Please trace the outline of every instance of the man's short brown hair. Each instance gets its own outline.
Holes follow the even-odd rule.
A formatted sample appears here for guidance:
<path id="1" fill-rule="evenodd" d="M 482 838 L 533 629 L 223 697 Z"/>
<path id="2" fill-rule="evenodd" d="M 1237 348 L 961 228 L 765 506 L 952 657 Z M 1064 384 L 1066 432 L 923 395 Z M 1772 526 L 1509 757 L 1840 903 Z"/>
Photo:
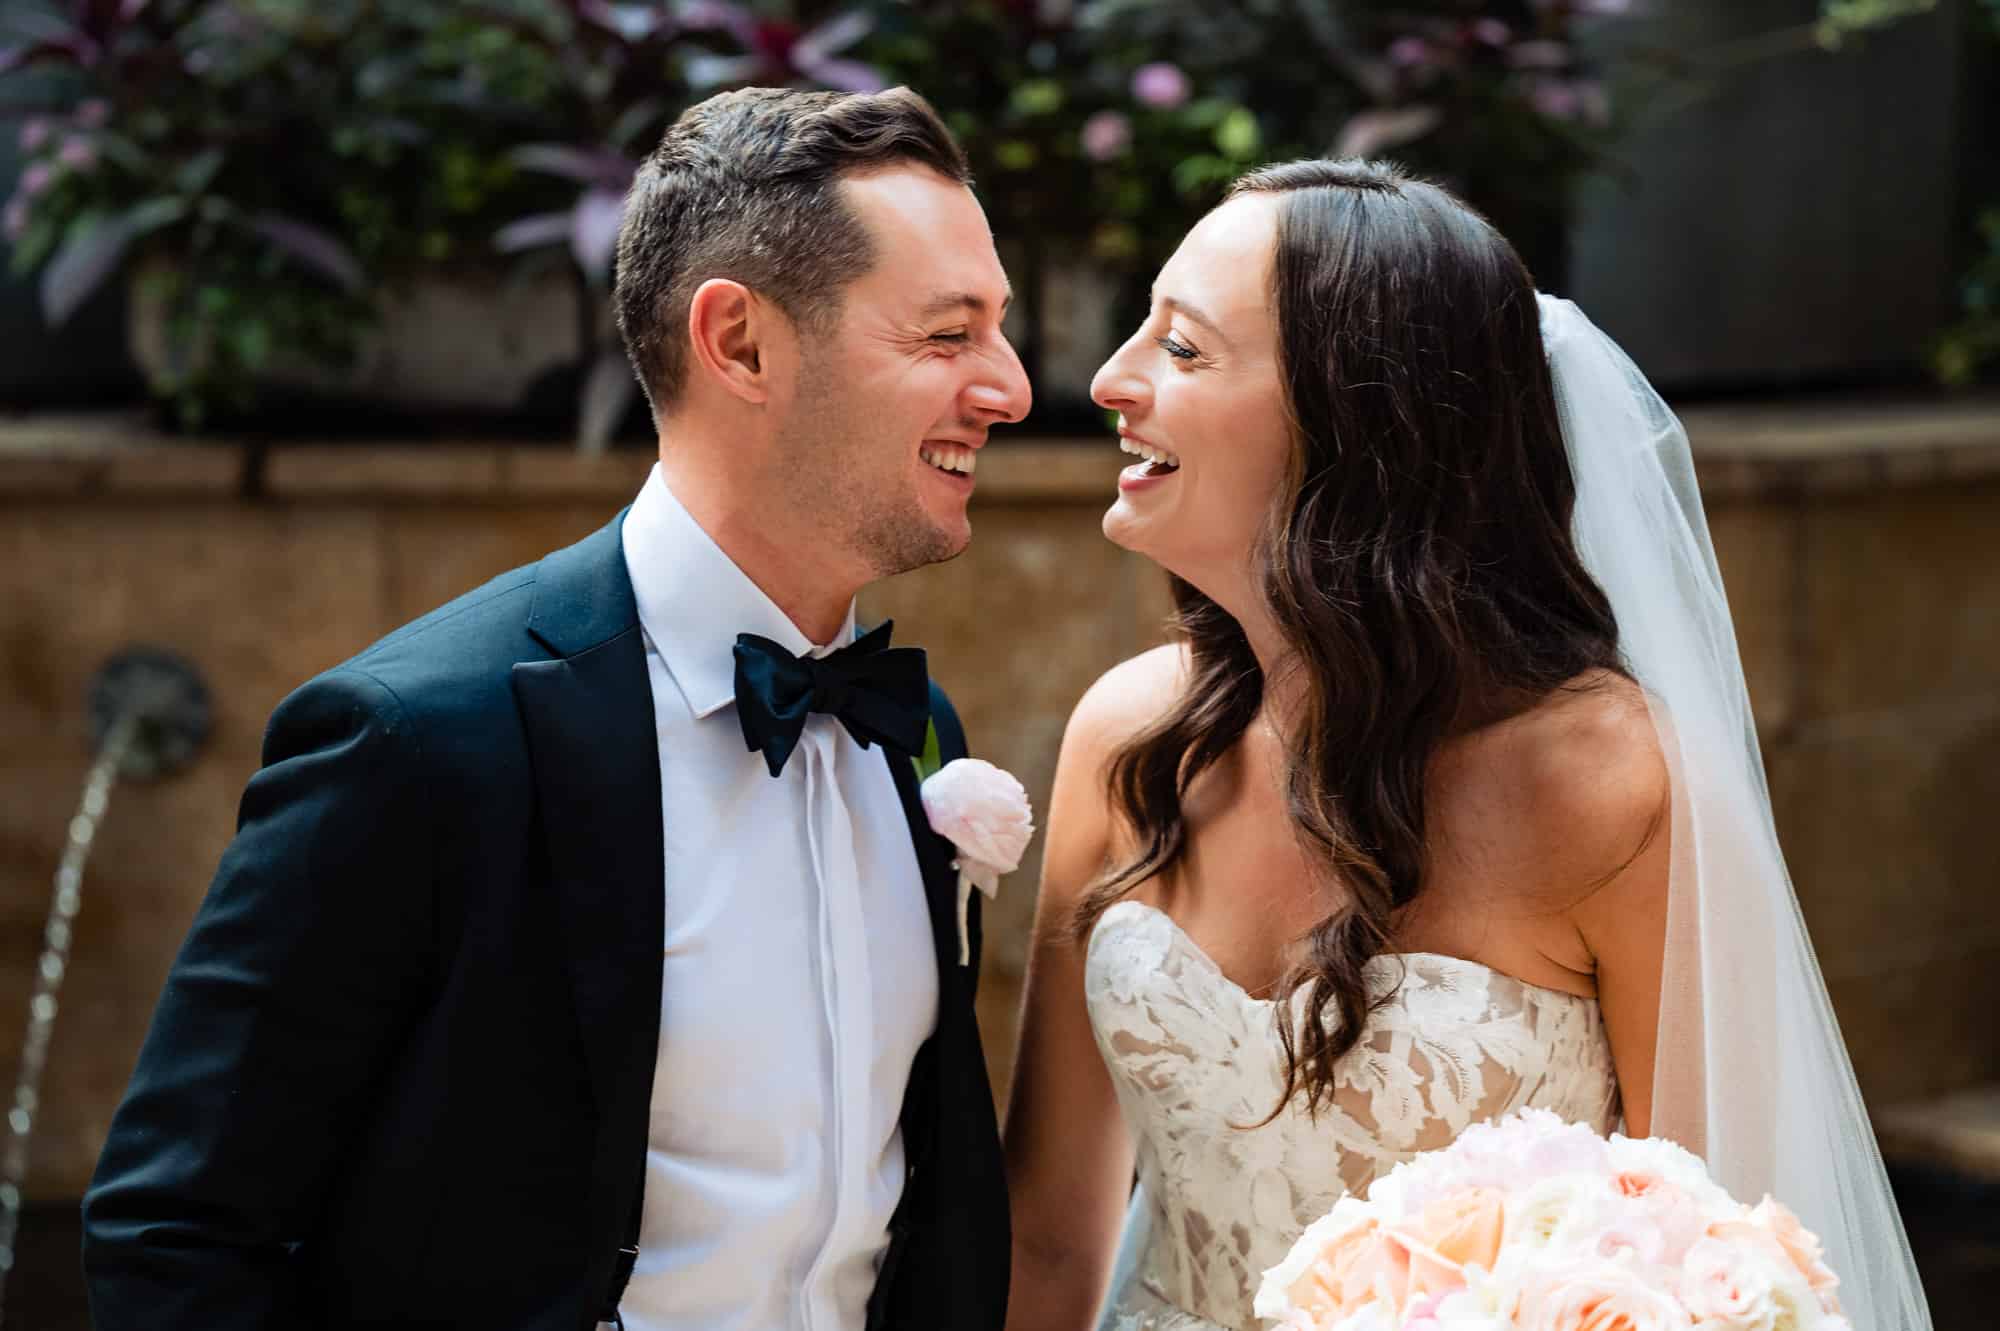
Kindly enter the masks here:
<path id="1" fill-rule="evenodd" d="M 685 385 L 689 352 L 685 328 L 693 292 L 709 278 L 731 278 L 775 302 L 801 331 L 821 334 L 836 322 L 845 286 L 870 270 L 876 258 L 871 239 L 837 188 L 843 174 L 907 162 L 928 166 L 951 180 L 971 183 L 964 153 L 929 103 L 905 87 L 877 93 L 850 94 L 757 87 L 718 94 L 684 111 L 636 174 L 619 234 L 614 302 L 619 329 L 639 380 L 657 411 L 673 402 Z"/>

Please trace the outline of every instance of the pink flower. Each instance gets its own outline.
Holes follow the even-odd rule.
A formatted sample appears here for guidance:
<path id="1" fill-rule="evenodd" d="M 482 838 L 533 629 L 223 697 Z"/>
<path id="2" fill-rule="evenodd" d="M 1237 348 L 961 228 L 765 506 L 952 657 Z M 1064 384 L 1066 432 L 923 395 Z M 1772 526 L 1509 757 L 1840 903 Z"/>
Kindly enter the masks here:
<path id="1" fill-rule="evenodd" d="M 924 781 L 919 794 L 930 826 L 957 849 L 960 965 L 969 964 L 970 955 L 967 913 L 971 891 L 976 887 L 988 900 L 996 897 L 999 877 L 1016 869 L 1034 832 L 1031 807 L 1025 790 L 1012 775 L 982 760 L 966 758 L 949 763 Z"/>
<path id="2" fill-rule="evenodd" d="M 52 134 L 52 126 L 47 118 L 37 116 L 24 121 L 19 131 L 19 148 L 26 153 L 39 152 L 48 142 Z"/>
<path id="3" fill-rule="evenodd" d="M 1405 1243 L 1411 1259 L 1413 1287 L 1427 1293 L 1445 1293 L 1465 1285 L 1461 1269 L 1469 1264 L 1492 1270 L 1500 1252 L 1505 1219 L 1504 1198 L 1497 1190 L 1476 1187 L 1431 1202 L 1413 1222 L 1402 1224 L 1391 1232 Z"/>
<path id="4" fill-rule="evenodd" d="M 1730 1325 L 1752 1325 L 1765 1320 L 1774 1309 L 1774 1283 L 1768 1263 L 1746 1247 L 1713 1237 L 1702 1239 L 1693 1246 L 1683 1266 L 1683 1295 L 1689 1312 L 1697 1319 L 1714 1319 Z"/>
<path id="5" fill-rule="evenodd" d="M 58 162 L 79 172 L 87 172 L 94 168 L 98 160 L 96 148 L 87 140 L 79 137 L 72 137 L 65 140 L 57 154 Z"/>
<path id="6" fill-rule="evenodd" d="M 85 128 L 94 129 L 101 128 L 109 121 L 111 114 L 111 104 L 103 98 L 92 98 L 84 101 L 78 105 L 75 114 L 76 121 Z"/>
<path id="7" fill-rule="evenodd" d="M 54 170 L 45 162 L 35 162 L 30 164 L 23 170 L 18 183 L 18 189 L 21 197 L 29 199 L 35 198 L 46 191 L 54 181 Z"/>
<path id="8" fill-rule="evenodd" d="M 1403 36 L 1392 42 L 1386 52 L 1392 65 L 1402 68 L 1413 68 L 1423 66 L 1431 62 L 1433 57 L 1432 48 L 1424 38 L 1416 36 Z"/>
<path id="9" fill-rule="evenodd" d="M 1530 103 L 1538 113 L 1550 119 L 1567 121 L 1577 117 L 1582 107 L 1582 100 L 1573 86 L 1558 79 L 1546 78 L 1536 80 L 1531 87 L 1529 97 Z"/>
<path id="10" fill-rule="evenodd" d="M 1086 120 L 1080 131 L 1080 139 L 1084 152 L 1094 161 L 1104 162 L 1121 155 L 1128 149 L 1133 135 L 1129 118 L 1119 112 L 1107 110 L 1095 113 Z"/>
<path id="11" fill-rule="evenodd" d="M 1797 1216 L 1781 1203 L 1767 1195 L 1750 1214 L 1750 1220 L 1770 1233 L 1812 1290 L 1824 1296 L 1839 1284 L 1838 1277 L 1824 1264 L 1822 1245 L 1817 1236 L 1802 1225 Z M 1827 1311 L 1839 1312 L 1836 1302 Z"/>
<path id="12" fill-rule="evenodd" d="M 1471 26 L 1471 35 L 1478 41 L 1487 45 L 1497 47 L 1506 45 L 1512 37 L 1511 29 L 1504 21 L 1492 18 L 1485 18 L 1475 21 Z"/>
<path id="13" fill-rule="evenodd" d="M 1399 1315 L 1410 1292 L 1410 1268 L 1406 1247 L 1393 1241 L 1377 1221 L 1371 1219 L 1334 1236 L 1284 1292 L 1290 1308 L 1306 1313 L 1311 1325 L 1332 1326 L 1373 1301 L 1379 1301 Z"/>
<path id="14" fill-rule="evenodd" d="M 1695 1242 L 1701 1238 L 1707 1222 L 1699 1207 L 1685 1191 L 1656 1173 L 1625 1170 L 1612 1175 L 1613 1188 L 1625 1202 L 1611 1214 L 1599 1236 L 1596 1249 L 1600 1256 L 1613 1257 L 1627 1250 L 1646 1263 L 1678 1265 Z"/>
<path id="15" fill-rule="evenodd" d="M 967 758 L 950 762 L 924 782 L 920 796 L 932 828 L 955 845 L 962 861 L 976 863 L 1006 874 L 1016 869 L 1033 833 L 1032 813 L 1024 787 L 1008 773 L 983 760 Z"/>
<path id="16" fill-rule="evenodd" d="M 1131 83 L 1132 94 L 1139 103 L 1152 109 L 1171 110 L 1185 103 L 1191 90 L 1188 78 L 1178 66 L 1168 62 L 1152 62 L 1140 67 L 1134 74 Z"/>
<path id="17" fill-rule="evenodd" d="M 17 242 L 25 232 L 29 222 L 28 203 L 27 199 L 17 194 L 5 206 L 4 212 L 0 212 L 0 232 L 4 232 L 8 242 Z"/>
<path id="18" fill-rule="evenodd" d="M 1519 1331 L 1678 1331 L 1689 1326 L 1688 1314 L 1673 1297 L 1653 1287 L 1625 1264 L 1598 1261 L 1560 1268 L 1541 1277 L 1525 1292 L 1515 1325 Z"/>

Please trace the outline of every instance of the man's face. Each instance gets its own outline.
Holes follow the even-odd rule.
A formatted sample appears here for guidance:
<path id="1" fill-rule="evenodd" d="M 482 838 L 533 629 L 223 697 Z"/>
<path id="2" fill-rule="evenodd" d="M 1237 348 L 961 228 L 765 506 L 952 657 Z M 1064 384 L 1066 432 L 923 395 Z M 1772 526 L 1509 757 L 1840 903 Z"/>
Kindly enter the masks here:
<path id="1" fill-rule="evenodd" d="M 791 511 L 820 517 L 821 536 L 881 578 L 957 556 L 971 539 L 967 505 L 975 484 L 976 454 L 994 423 L 1019 421 L 1028 411 L 1032 394 L 1021 364 L 999 327 L 1010 294 L 983 212 L 967 188 L 923 167 L 911 165 L 844 178 L 839 188 L 875 245 L 875 267 L 846 288 L 835 325 L 823 335 L 802 334 L 797 378 L 780 432 L 775 483 L 785 488 Z"/>

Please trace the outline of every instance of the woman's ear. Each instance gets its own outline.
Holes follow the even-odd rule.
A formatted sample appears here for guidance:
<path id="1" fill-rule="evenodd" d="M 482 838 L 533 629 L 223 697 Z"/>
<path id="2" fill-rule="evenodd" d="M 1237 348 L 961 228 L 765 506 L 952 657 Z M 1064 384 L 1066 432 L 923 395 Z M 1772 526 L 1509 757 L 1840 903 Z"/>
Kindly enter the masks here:
<path id="1" fill-rule="evenodd" d="M 771 395 L 772 308 L 745 285 L 728 279 L 716 278 L 703 282 L 691 298 L 687 325 L 692 350 L 690 374 L 705 376 L 729 394 L 751 405 L 764 405 Z"/>

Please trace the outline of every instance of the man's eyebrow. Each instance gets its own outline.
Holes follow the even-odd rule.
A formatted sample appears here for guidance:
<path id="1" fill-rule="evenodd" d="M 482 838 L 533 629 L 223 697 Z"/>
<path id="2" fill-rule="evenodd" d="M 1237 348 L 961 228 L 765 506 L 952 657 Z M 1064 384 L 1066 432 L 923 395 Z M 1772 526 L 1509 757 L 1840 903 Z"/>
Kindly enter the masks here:
<path id="1" fill-rule="evenodd" d="M 1182 299 L 1170 296 L 1156 296 L 1155 300 L 1160 304 L 1178 312 L 1204 327 L 1218 338 L 1225 342 L 1230 340 L 1215 321 L 1198 307 Z"/>
<path id="2" fill-rule="evenodd" d="M 969 292 L 946 292 L 937 294 L 927 301 L 919 312 L 919 318 L 925 321 L 961 310 L 968 310 L 976 315 L 988 312 L 989 304 L 985 298 Z M 1010 287 L 1006 292 L 1000 306 L 1000 313 L 1003 318 L 1013 300 L 1013 293 Z"/>

